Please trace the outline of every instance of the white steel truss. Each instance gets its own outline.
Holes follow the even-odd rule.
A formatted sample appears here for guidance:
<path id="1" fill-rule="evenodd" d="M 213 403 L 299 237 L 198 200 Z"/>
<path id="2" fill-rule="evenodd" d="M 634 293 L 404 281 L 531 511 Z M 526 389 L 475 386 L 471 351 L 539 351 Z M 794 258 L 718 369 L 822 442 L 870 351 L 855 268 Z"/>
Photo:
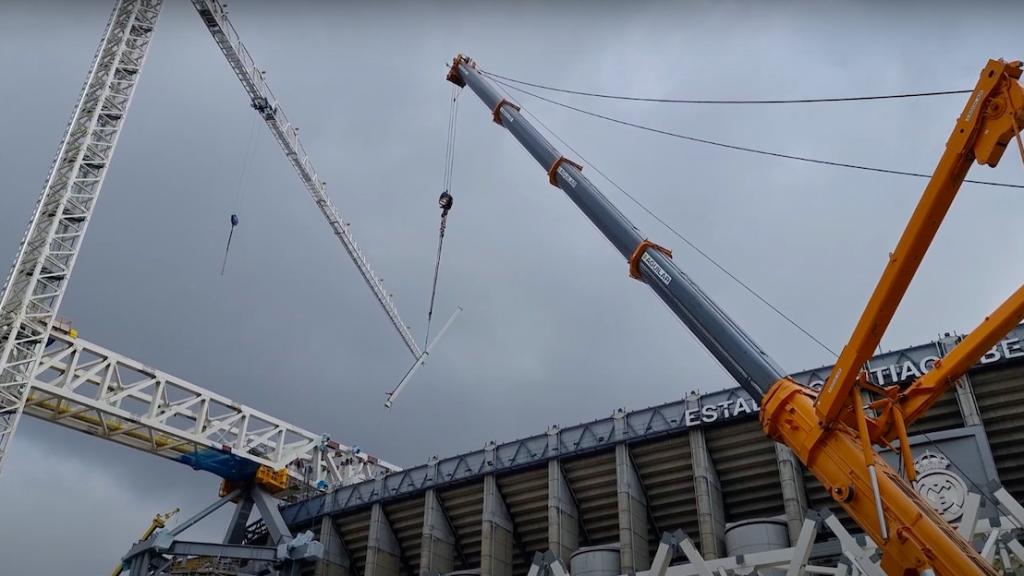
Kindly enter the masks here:
<path id="1" fill-rule="evenodd" d="M 290 424 L 215 393 L 79 338 L 62 320 L 57 322 L 36 370 L 25 409 L 27 414 L 225 477 L 242 479 L 251 477 L 258 465 L 288 470 L 293 488 L 321 488 L 363 481 L 400 468 L 362 452 Z"/>
<path id="2" fill-rule="evenodd" d="M 264 74 L 255 64 L 227 16 L 225 9 L 218 0 L 191 0 L 250 98 L 253 108 L 259 112 L 336 236 L 340 241 L 414 357 L 420 358 L 421 352 L 408 326 L 403 323 L 391 295 L 386 292 L 381 279 L 377 276 L 360 250 L 344 221 L 326 193 L 326 184 L 318 175 L 298 136 L 297 128 L 288 119 L 266 81 Z"/>
<path id="3" fill-rule="evenodd" d="M 91 69 L 37 205 L 33 218 L 23 238 L 18 256 L 9 273 L 0 305 L 0 469 L 24 408 L 32 374 L 42 353 L 77 257 L 149 47 L 163 0 L 119 0 L 116 4 L 97 52 Z"/>
<path id="4" fill-rule="evenodd" d="M 314 487 L 319 489 L 362 481 L 399 468 L 362 452 L 274 418 L 141 363 L 75 337 L 68 324 L 56 316 L 96 202 L 153 35 L 163 0 L 117 0 L 74 112 L 0 299 L 0 469 L 22 413 L 24 413 L 231 478 L 250 478 L 259 465 L 288 470 L 292 488 Z M 342 223 L 296 134 L 225 16 L 220 3 L 193 2 L 299 175 L 413 354 L 420 355 L 409 329 L 401 322 L 394 304 Z"/>

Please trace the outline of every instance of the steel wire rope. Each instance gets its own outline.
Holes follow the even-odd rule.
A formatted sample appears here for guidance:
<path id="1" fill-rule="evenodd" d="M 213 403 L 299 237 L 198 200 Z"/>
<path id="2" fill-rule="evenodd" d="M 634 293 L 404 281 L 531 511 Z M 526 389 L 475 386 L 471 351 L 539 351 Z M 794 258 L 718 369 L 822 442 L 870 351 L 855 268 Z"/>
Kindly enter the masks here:
<path id="1" fill-rule="evenodd" d="M 819 346 L 834 356 L 839 357 L 835 351 L 760 294 L 749 285 L 727 269 L 721 264 L 653 211 L 633 195 L 627 191 L 598 167 L 588 160 L 569 143 L 550 128 L 540 119 L 525 107 L 521 107 L 521 112 L 529 116 L 554 138 L 576 155 L 584 163 L 589 166 L 599 175 L 644 212 L 660 224 L 689 247 L 779 316 Z M 512 96 L 502 89 L 506 96 Z"/>
<path id="2" fill-rule="evenodd" d="M 245 183 L 248 170 L 255 152 L 255 140 L 257 120 L 257 116 L 253 115 L 249 133 L 243 157 L 242 166 L 237 180 L 236 203 L 236 207 L 235 212 L 231 214 L 230 221 L 231 224 L 220 271 L 220 276 L 224 275 L 231 245 L 233 237 L 233 233 L 239 222 L 239 214 L 242 213 L 244 205 L 246 188 Z"/>
<path id="3" fill-rule="evenodd" d="M 829 103 L 899 99 L 965 94 L 969 94 L 973 90 L 954 90 L 908 93 L 838 97 L 783 99 L 692 99 L 670 98 L 638 97 L 570 89 L 530 82 L 480 69 L 481 73 L 493 79 L 499 79 L 516 84 L 561 93 L 604 99 L 638 102 L 681 104 L 746 105 L 791 104 L 824 103 Z"/>
<path id="4" fill-rule="evenodd" d="M 443 173 L 443 192 L 440 200 L 443 204 L 443 200 L 446 195 L 451 199 L 450 192 L 453 185 L 453 176 L 459 102 L 461 91 L 453 85 L 452 95 L 449 110 L 449 120 L 447 134 L 445 165 Z M 450 206 L 446 208 L 442 203 L 442 214 L 439 229 L 438 240 L 430 299 L 424 341 L 424 351 L 429 345 L 430 331 L 436 296 L 447 218 Z"/>
<path id="5" fill-rule="evenodd" d="M 683 140 L 747 153 L 834 167 L 844 168 L 902 176 L 922 178 L 931 178 L 932 174 L 882 168 L 859 164 L 833 161 L 777 152 L 756 148 L 731 144 L 709 139 L 696 137 L 634 122 L 624 120 L 578 107 L 534 93 L 495 78 L 494 82 L 515 91 L 548 103 L 585 115 L 613 123 Z M 1018 189 L 1024 189 L 1024 185 L 982 180 L 965 179 L 963 182 L 988 186 Z"/>
<path id="6" fill-rule="evenodd" d="M 255 154 L 256 131 L 259 118 L 258 114 L 253 114 L 246 146 L 241 169 L 237 180 L 236 201 L 236 213 L 242 214 L 246 197 L 246 190 L 245 183 L 248 171 Z"/>
<path id="7" fill-rule="evenodd" d="M 445 139 L 445 154 L 442 169 L 442 187 L 446 190 L 449 180 L 449 171 L 451 164 L 452 142 L 453 119 L 457 96 L 457 86 L 452 86 L 451 97 L 449 101 L 448 122 Z"/>

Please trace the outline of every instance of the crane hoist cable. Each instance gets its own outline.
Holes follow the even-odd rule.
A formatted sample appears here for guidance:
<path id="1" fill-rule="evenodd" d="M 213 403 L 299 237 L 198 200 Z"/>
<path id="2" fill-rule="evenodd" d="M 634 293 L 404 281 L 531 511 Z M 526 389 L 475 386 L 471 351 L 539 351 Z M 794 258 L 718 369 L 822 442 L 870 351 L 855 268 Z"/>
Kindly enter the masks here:
<path id="1" fill-rule="evenodd" d="M 234 230 L 240 222 L 240 214 L 244 205 L 246 186 L 246 177 L 248 169 L 255 151 L 255 135 L 258 116 L 254 115 L 252 121 L 244 155 L 241 169 L 238 177 L 236 199 L 236 212 L 230 215 L 230 228 L 221 268 L 220 275 L 223 276 L 225 271 Z"/>
<path id="2" fill-rule="evenodd" d="M 425 334 L 424 347 L 428 346 L 433 312 L 436 296 L 439 273 L 448 215 L 454 203 L 454 199 L 451 193 L 452 187 L 456 137 L 457 133 L 458 99 L 461 90 L 454 86 L 449 108 L 449 114 L 443 175 L 443 190 L 438 199 L 438 204 L 442 211 L 439 228 L 438 242 L 435 263 Z"/>
<path id="3" fill-rule="evenodd" d="M 834 161 L 790 154 L 691 136 L 686 134 L 626 120 L 603 114 L 543 96 L 501 80 L 492 80 L 496 83 L 517 92 L 558 107 L 615 124 L 699 144 L 780 159 L 785 159 L 826 166 L 901 176 L 929 179 L 933 174 L 883 168 L 854 163 Z M 1018 184 L 965 178 L 964 183 L 968 183 L 993 187 L 1024 189 L 1024 184 Z"/>
<path id="4" fill-rule="evenodd" d="M 438 201 L 439 205 L 442 210 L 439 231 L 438 243 L 433 278 L 424 343 L 425 347 L 429 344 L 430 329 L 436 296 L 438 279 L 448 214 L 454 203 L 453 197 L 446 189 L 439 197 Z"/>
<path id="5" fill-rule="evenodd" d="M 446 144 L 444 164 L 442 174 L 442 191 L 438 199 L 439 206 L 442 210 L 439 229 L 437 250 L 429 305 L 428 310 L 424 348 L 396 387 L 386 395 L 385 408 L 389 410 L 398 396 L 421 366 L 424 365 L 434 346 L 441 338 L 462 310 L 459 306 L 439 331 L 431 343 L 430 338 L 430 330 L 436 297 L 439 274 L 448 215 L 454 203 L 453 190 L 453 175 L 460 89 L 453 87 L 449 108 L 449 118 L 446 136 Z"/>
<path id="6" fill-rule="evenodd" d="M 234 213 L 230 215 L 230 228 L 221 269 L 220 273 L 223 277 L 225 270 L 234 230 L 239 225 L 239 219 L 238 215 Z"/>
<path id="7" fill-rule="evenodd" d="M 572 89 L 530 82 L 484 70 L 479 70 L 482 74 L 496 80 L 498 79 L 517 84 L 559 93 L 613 100 L 636 102 L 671 104 L 747 105 L 800 104 L 853 102 L 901 99 L 969 94 L 974 90 L 957 90 L 927 91 L 907 93 L 897 93 L 874 95 L 860 95 L 841 97 L 825 97 L 778 99 L 692 99 L 630 96 Z"/>

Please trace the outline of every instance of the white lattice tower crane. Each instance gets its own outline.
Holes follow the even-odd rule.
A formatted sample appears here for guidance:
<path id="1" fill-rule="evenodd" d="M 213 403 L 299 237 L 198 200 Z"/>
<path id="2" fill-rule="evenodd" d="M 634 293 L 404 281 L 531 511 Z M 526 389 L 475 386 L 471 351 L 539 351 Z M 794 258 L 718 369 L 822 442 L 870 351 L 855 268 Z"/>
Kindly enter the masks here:
<path id="1" fill-rule="evenodd" d="M 163 0 L 117 0 L 78 102 L 0 299 L 0 470 L 22 413 L 24 413 L 224 476 L 251 472 L 257 466 L 287 472 L 290 487 L 332 485 L 362 480 L 398 468 L 358 450 L 295 426 L 82 339 L 56 316 L 95 205 L 154 32 Z M 295 170 L 412 354 L 420 360 L 421 353 L 397 309 L 344 224 L 291 124 L 228 19 L 220 3 L 195 0 L 192 2 Z"/>
<path id="2" fill-rule="evenodd" d="M 76 109 L 59 149 L 16 260 L 8 276 L 0 305 L 0 470 L 25 404 L 34 370 L 44 349 L 90 220 L 152 37 L 162 0 L 119 1 L 110 19 Z"/>

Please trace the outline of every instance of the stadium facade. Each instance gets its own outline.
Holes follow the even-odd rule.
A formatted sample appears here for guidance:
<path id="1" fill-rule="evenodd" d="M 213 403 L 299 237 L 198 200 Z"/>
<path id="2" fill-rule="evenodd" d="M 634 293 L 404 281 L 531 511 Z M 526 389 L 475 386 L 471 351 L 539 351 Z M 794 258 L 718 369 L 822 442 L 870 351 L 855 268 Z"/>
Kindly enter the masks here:
<path id="1" fill-rule="evenodd" d="M 683 530 L 706 558 L 719 558 L 777 546 L 794 546 L 808 510 L 831 509 L 852 533 L 858 530 L 834 505 L 830 496 L 786 449 L 764 437 L 758 419 L 758 405 L 739 389 L 728 389 L 631 412 L 618 410 L 610 417 L 569 427 L 554 427 L 537 435 L 430 462 L 376 480 L 342 487 L 288 505 L 281 511 L 292 531 L 312 530 L 326 546 L 326 556 L 308 572 L 328 576 L 398 576 L 478 570 L 484 576 L 518 576 L 526 574 L 536 552 L 552 551 L 566 566 L 579 549 L 605 551 L 618 561 L 618 574 L 647 570 L 664 533 Z M 911 430 L 913 450 L 922 474 L 916 486 L 951 523 L 960 520 L 968 492 L 984 495 L 979 515 L 999 522 L 991 492 L 1003 485 L 1018 501 L 1024 498 L 1024 331 L 1022 324 L 990 351 Z M 955 335 L 937 341 L 876 356 L 868 365 L 876 384 L 905 384 L 924 373 L 957 342 Z M 820 387 L 830 366 L 792 375 L 803 384 Z M 814 552 L 818 556 L 836 553 L 824 531 Z M 752 525 L 765 541 L 748 542 Z"/>

